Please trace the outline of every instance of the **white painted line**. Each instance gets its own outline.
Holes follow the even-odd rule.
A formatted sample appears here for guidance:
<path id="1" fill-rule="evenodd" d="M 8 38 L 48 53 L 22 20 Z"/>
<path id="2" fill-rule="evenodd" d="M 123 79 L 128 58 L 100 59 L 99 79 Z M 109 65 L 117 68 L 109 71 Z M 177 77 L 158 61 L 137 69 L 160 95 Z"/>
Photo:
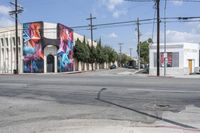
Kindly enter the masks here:
<path id="1" fill-rule="evenodd" d="M 133 91 L 144 91 L 157 92 L 165 92 L 178 93 L 200 93 L 200 89 L 199 91 L 192 91 L 188 90 L 190 91 L 178 90 L 170 90 L 164 89 L 160 90 L 151 88 L 150 89 L 146 89 L 140 88 L 142 89 L 138 88 L 129 88 L 126 90 Z"/>

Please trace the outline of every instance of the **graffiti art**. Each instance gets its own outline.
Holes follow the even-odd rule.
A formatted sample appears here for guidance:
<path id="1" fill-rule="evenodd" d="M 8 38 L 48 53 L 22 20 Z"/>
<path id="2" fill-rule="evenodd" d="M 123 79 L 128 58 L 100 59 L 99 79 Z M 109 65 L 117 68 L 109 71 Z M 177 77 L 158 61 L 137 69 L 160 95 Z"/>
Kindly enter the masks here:
<path id="1" fill-rule="evenodd" d="M 41 22 L 36 22 L 32 23 L 27 23 L 23 24 L 23 54 L 24 58 L 23 61 L 24 73 L 42 73 L 44 70 L 44 56 L 42 48 L 42 35 L 43 37 L 42 31 L 43 23 Z"/>
<path id="2" fill-rule="evenodd" d="M 57 51 L 58 61 L 58 71 L 61 72 L 73 71 L 74 62 L 73 55 L 73 50 L 74 46 L 73 39 L 73 30 L 61 24 L 58 24 L 57 28 L 58 32 L 59 46 L 58 53 Z"/>

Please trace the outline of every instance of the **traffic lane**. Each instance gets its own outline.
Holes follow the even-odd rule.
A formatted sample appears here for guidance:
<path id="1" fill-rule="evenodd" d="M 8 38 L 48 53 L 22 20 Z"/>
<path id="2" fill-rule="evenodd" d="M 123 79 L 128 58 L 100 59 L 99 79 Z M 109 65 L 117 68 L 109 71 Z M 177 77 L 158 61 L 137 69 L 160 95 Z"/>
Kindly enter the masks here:
<path id="1" fill-rule="evenodd" d="M 18 108 L 18 112 L 23 112 L 28 114 L 34 111 L 38 113 L 37 120 L 34 115 L 33 118 L 29 119 L 22 120 L 19 117 L 17 121 L 12 122 L 12 115 L 10 121 L 2 121 L 3 125 L 15 124 L 19 122 L 31 122 L 36 121 L 53 119 L 55 118 L 60 120 L 65 119 L 71 118 L 92 119 L 107 119 L 124 120 L 128 120 L 136 122 L 138 121 L 147 123 L 151 123 L 157 121 L 156 117 L 162 118 L 162 112 L 165 111 L 180 112 L 178 111 L 184 110 L 185 106 L 193 104 L 199 107 L 199 93 L 190 92 L 189 94 L 184 92 L 180 93 L 172 92 L 163 92 L 158 90 L 154 91 L 150 90 L 139 90 L 136 88 L 123 88 L 109 87 L 99 94 L 99 92 L 103 87 L 85 86 L 72 86 L 68 85 L 64 86 L 58 86 L 57 84 L 58 89 L 53 86 L 49 85 L 48 87 L 41 86 L 35 90 L 35 86 L 30 86 L 27 88 L 18 88 L 13 89 L 3 88 L 0 89 L 0 96 L 8 99 L 12 98 L 16 98 L 16 103 L 19 99 L 23 99 L 23 101 L 32 100 L 36 101 L 45 102 L 39 106 L 34 105 L 30 111 L 30 106 L 23 106 Z M 55 112 L 60 114 L 54 118 Z M 62 112 L 64 109 L 67 113 Z M 60 108 L 63 110 L 60 113 Z M 42 115 L 47 115 L 46 118 Z M 2 117 L 5 115 L 1 113 Z M 55 107 L 58 110 L 54 110 Z M 142 111 L 145 114 L 141 114 Z M 56 107 L 53 106 L 56 104 Z M 74 114 L 74 111 L 77 112 Z M 70 110 L 73 108 L 74 110 Z M 149 114 L 150 116 L 146 115 Z"/>
<path id="2" fill-rule="evenodd" d="M 155 89 L 162 90 L 160 89 L 167 90 L 171 90 L 196 91 L 200 91 L 200 82 L 197 80 L 191 80 L 183 79 L 185 80 L 175 79 L 168 79 L 148 78 L 134 78 L 130 77 L 126 78 L 122 77 L 80 77 L 68 78 L 70 77 L 64 78 L 46 78 L 36 77 L 33 79 L 26 77 L 22 78 L 24 79 L 18 80 L 20 79 L 14 80 L 8 79 L 0 79 L 0 87 L 14 86 L 21 85 L 19 84 L 26 86 L 35 86 L 36 89 L 39 86 L 55 86 L 55 88 L 60 85 L 63 86 L 67 85 L 74 86 L 79 86 L 77 85 L 84 86 L 88 86 L 107 87 L 111 87 L 132 88 L 138 88 Z"/>
<path id="3" fill-rule="evenodd" d="M 200 104 L 199 91 L 188 90 L 186 91 L 180 90 L 182 91 L 171 89 L 164 88 L 159 89 L 145 88 L 136 88 L 132 87 L 130 88 L 122 87 L 124 88 L 118 87 L 93 86 L 73 85 L 53 85 L 45 85 L 29 86 L 20 88 L 20 86 L 17 87 L 9 86 L 5 88 L 0 88 L 0 96 L 9 97 L 15 97 L 31 99 L 44 100 L 49 100 L 47 99 L 43 99 L 44 95 L 53 98 L 56 102 L 64 104 L 86 104 L 90 105 L 94 104 L 98 104 L 95 99 L 98 97 L 99 92 L 103 87 L 107 89 L 101 93 L 101 97 L 104 97 L 106 100 L 113 101 L 113 100 L 119 103 L 122 103 L 129 106 L 136 104 L 141 104 L 141 109 L 146 109 L 143 108 L 144 104 L 149 103 L 149 107 L 161 104 L 161 105 L 165 104 L 168 105 L 181 106 L 176 110 L 179 111 L 187 105 L 193 104 L 198 107 Z M 172 106 L 171 110 L 174 111 Z"/>

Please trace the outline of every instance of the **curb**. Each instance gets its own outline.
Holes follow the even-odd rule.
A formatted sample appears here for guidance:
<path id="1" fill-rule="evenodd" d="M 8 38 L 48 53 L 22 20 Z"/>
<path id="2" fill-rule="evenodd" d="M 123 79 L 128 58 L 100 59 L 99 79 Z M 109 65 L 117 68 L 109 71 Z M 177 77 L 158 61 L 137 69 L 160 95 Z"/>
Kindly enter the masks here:
<path id="1" fill-rule="evenodd" d="M 0 76 L 15 76 L 28 75 L 52 75 L 65 74 L 74 74 L 83 73 L 83 71 L 72 71 L 74 72 L 69 72 L 55 73 L 27 73 L 13 74 L 0 74 Z"/>

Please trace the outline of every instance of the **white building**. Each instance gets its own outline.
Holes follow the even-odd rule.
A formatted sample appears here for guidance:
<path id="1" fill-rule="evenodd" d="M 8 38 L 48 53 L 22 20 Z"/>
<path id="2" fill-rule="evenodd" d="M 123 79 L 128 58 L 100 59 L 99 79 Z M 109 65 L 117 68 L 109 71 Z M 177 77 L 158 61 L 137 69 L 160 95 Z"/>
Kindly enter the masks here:
<path id="1" fill-rule="evenodd" d="M 83 64 L 73 59 L 73 54 L 71 54 L 72 49 L 70 49 L 70 42 L 74 46 L 77 39 L 83 42 L 84 36 L 80 35 L 76 33 L 71 29 L 61 24 L 54 23 L 38 22 L 32 22 L 24 24 L 18 26 L 19 28 L 18 34 L 19 36 L 19 47 L 18 51 L 19 55 L 19 73 L 33 73 L 38 72 L 42 73 L 53 72 L 78 71 L 85 70 L 83 71 L 91 70 L 91 64 Z M 7 27 L 5 28 L 0 28 L 0 74 L 5 73 L 12 73 L 16 68 L 16 54 L 15 31 L 15 27 Z M 65 60 L 63 60 L 70 64 L 63 64 L 66 66 L 68 65 L 68 68 L 62 71 L 61 70 L 61 62 L 64 56 L 60 56 L 63 54 L 68 54 L 66 58 L 70 58 L 67 60 L 74 63 L 71 64 Z M 91 40 L 86 38 L 86 40 L 91 46 Z M 65 43 L 66 46 L 61 47 L 62 43 Z M 34 66 L 40 66 L 39 69 L 34 68 Z M 97 69 L 99 68 L 98 64 L 94 67 Z M 95 46 L 98 44 L 94 41 L 93 44 Z M 67 39 L 67 43 L 65 40 L 62 39 Z"/>
<path id="2" fill-rule="evenodd" d="M 15 68 L 16 70 L 16 51 L 15 34 L 15 27 L 9 27 L 5 28 L 1 28 L 0 31 L 0 73 L 12 73 Z M 20 37 L 19 35 L 19 67 L 22 68 L 22 30 L 20 30 L 19 33 Z M 19 69 L 19 72 L 22 73 L 22 69 Z M 21 27 L 23 26 L 19 25 L 19 29 L 23 28 Z"/>
<path id="3" fill-rule="evenodd" d="M 167 65 L 166 71 L 166 75 L 185 75 L 193 73 L 199 70 L 200 62 L 200 44 L 196 43 L 167 43 L 166 47 L 167 57 L 166 63 Z M 149 74 L 152 75 L 156 75 L 157 73 L 157 44 L 154 44 L 150 46 L 149 57 Z M 164 44 L 160 44 L 160 74 L 161 76 L 164 75 Z"/>

